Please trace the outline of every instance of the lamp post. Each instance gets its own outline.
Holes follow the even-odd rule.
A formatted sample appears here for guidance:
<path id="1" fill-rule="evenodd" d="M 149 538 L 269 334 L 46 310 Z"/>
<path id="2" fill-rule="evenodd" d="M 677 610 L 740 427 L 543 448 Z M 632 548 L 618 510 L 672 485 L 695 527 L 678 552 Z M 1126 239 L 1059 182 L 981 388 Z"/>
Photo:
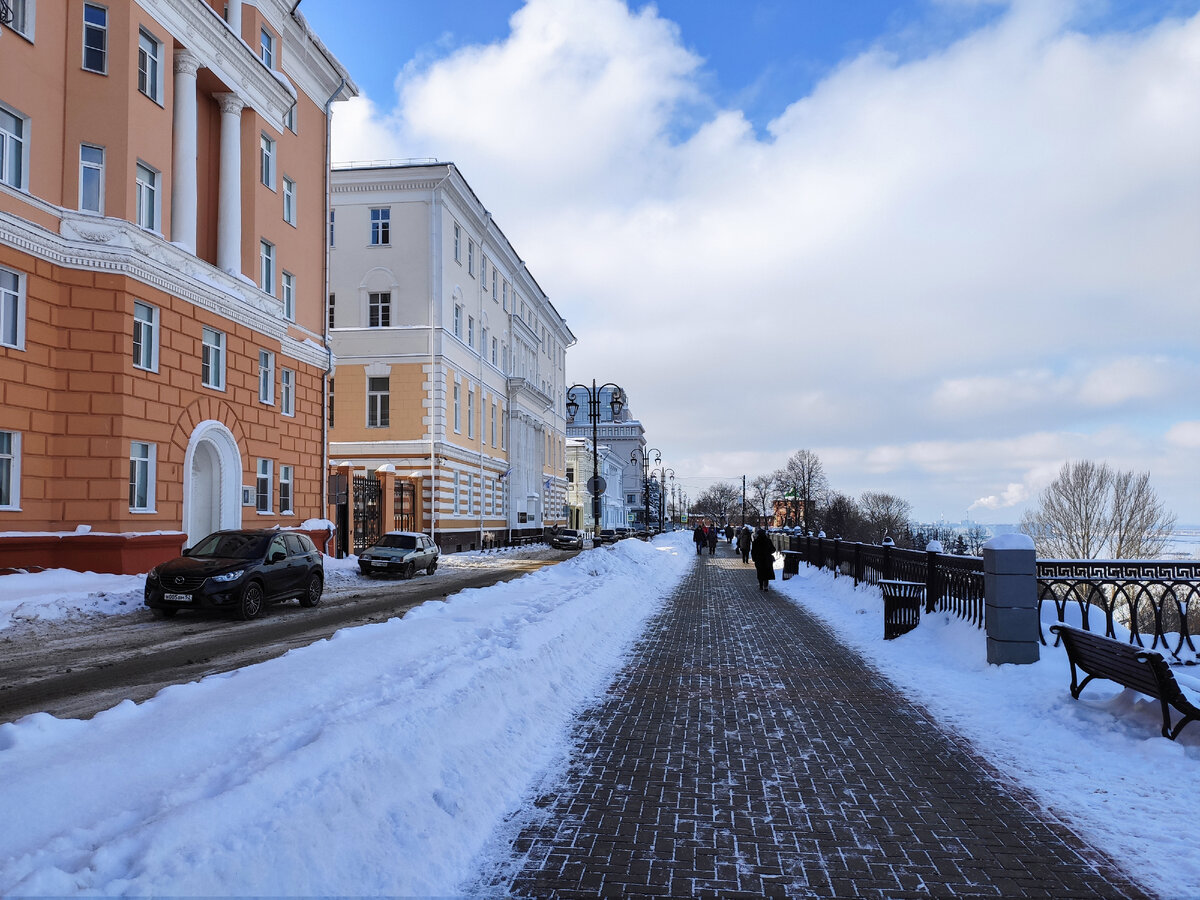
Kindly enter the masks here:
<path id="1" fill-rule="evenodd" d="M 643 523 L 648 537 L 650 528 L 649 519 L 649 482 L 650 454 L 654 454 L 656 465 L 661 463 L 661 452 L 654 447 L 647 450 L 636 446 L 631 453 L 630 462 L 634 464 L 638 463 L 638 456 L 641 455 L 643 492 L 644 496 L 643 517 Z"/>
<path id="2" fill-rule="evenodd" d="M 588 484 L 588 489 L 592 496 L 592 509 L 594 524 L 594 542 L 599 539 L 601 511 L 601 495 L 607 487 L 599 476 L 598 461 L 598 424 L 601 416 L 600 407 L 601 392 L 606 388 L 612 388 L 611 398 L 609 403 L 614 419 L 621 411 L 626 403 L 623 389 L 614 383 L 606 383 L 598 387 L 593 379 L 591 389 L 582 384 L 575 384 L 567 390 L 566 410 L 570 419 L 574 419 L 580 408 L 575 392 L 582 391 L 587 396 L 588 416 L 592 426 L 593 438 L 592 450 L 593 456 L 593 475 Z"/>
<path id="3" fill-rule="evenodd" d="M 668 477 L 673 483 L 675 476 L 674 469 L 667 467 L 661 467 L 656 472 L 651 474 L 652 481 L 656 481 L 658 485 L 659 532 L 663 531 L 665 527 L 665 495 L 667 488 Z"/>

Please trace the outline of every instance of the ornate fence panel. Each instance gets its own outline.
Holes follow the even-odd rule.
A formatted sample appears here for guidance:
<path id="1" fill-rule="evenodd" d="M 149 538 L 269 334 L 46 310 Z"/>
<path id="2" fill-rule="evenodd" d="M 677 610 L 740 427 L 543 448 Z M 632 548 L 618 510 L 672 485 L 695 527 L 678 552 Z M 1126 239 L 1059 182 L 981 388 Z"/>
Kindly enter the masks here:
<path id="1" fill-rule="evenodd" d="M 928 556 L 934 559 L 933 576 L 927 583 L 927 611 L 943 611 L 957 616 L 981 628 L 985 626 L 983 560 L 979 557 L 932 554 Z"/>
<path id="2" fill-rule="evenodd" d="M 1120 625 L 1128 629 L 1130 642 L 1149 649 L 1164 649 L 1177 661 L 1195 662 L 1199 655 L 1194 638 L 1200 631 L 1200 562 L 1154 561 L 1042 560 L 1037 563 L 1039 620 L 1045 603 L 1053 603 L 1057 620 L 1063 623 L 1069 608 L 1077 609 L 1084 629 L 1103 632 L 1108 637 L 1117 638 L 1115 626 Z M 1180 655 L 1185 649 L 1195 658 L 1186 661 Z M 1047 643 L 1044 632 L 1040 641 Z"/>
<path id="3" fill-rule="evenodd" d="M 378 541 L 381 530 L 382 507 L 381 500 L 382 490 L 380 482 L 376 478 L 356 476 L 353 480 L 354 551 L 358 555 Z"/>

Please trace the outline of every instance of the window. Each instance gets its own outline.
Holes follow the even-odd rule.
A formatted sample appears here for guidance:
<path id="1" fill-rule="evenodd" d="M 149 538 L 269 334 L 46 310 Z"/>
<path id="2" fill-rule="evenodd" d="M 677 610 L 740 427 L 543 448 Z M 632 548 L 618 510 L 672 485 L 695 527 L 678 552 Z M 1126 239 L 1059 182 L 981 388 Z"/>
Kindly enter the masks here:
<path id="1" fill-rule="evenodd" d="M 274 189 L 274 179 L 276 142 L 265 134 L 260 134 L 260 182 L 269 188 Z"/>
<path id="2" fill-rule="evenodd" d="M 331 248 L 335 246 L 335 210 L 331 209 L 329 215 L 329 245 Z"/>
<path id="3" fill-rule="evenodd" d="M 391 292 L 371 292 L 368 296 L 368 326 L 373 328 L 390 327 Z"/>
<path id="4" fill-rule="evenodd" d="M 134 305 L 133 330 L 133 363 L 136 368 L 152 371 L 158 371 L 158 309 L 150 304 L 135 300 Z"/>
<path id="5" fill-rule="evenodd" d="M 274 296 L 275 288 L 274 255 L 274 245 L 267 241 L 260 239 L 260 286 L 263 291 Z"/>
<path id="6" fill-rule="evenodd" d="M 333 330 L 335 323 L 335 304 L 336 306 L 335 294 L 329 294 L 328 299 L 328 328 Z"/>
<path id="7" fill-rule="evenodd" d="M 286 416 L 295 416 L 295 374 L 294 370 L 283 368 L 280 373 L 281 413 Z"/>
<path id="8" fill-rule="evenodd" d="M 262 404 L 274 405 L 274 353 L 260 349 L 258 366 L 259 400 Z"/>
<path id="9" fill-rule="evenodd" d="M 155 445 L 148 443 L 132 441 L 130 446 L 129 509 L 134 512 L 153 512 L 155 504 L 154 488 L 155 474 Z"/>
<path id="10" fill-rule="evenodd" d="M 0 508 L 14 509 L 19 506 L 20 465 L 20 432 L 0 431 Z"/>
<path id="11" fill-rule="evenodd" d="M 18 349 L 24 349 L 24 332 L 25 328 L 23 279 L 19 273 L 0 267 L 0 345 Z"/>
<path id="12" fill-rule="evenodd" d="M 367 422 L 367 427 L 388 427 L 390 423 L 390 380 L 388 376 L 382 377 L 369 377 L 367 399 L 368 403 Z"/>
<path id="13" fill-rule="evenodd" d="M 334 424 L 334 378 L 330 377 L 328 380 L 327 417 L 329 427 L 332 428 Z"/>
<path id="14" fill-rule="evenodd" d="M 465 501 L 465 510 L 466 514 L 470 515 L 474 506 L 474 482 L 472 473 L 465 473 L 465 486 L 466 490 Z"/>
<path id="15" fill-rule="evenodd" d="M 34 37 L 34 33 L 36 0 L 9 0 L 12 18 L 10 26 L 15 32 L 32 41 Z"/>
<path id="16" fill-rule="evenodd" d="M 455 384 L 453 390 L 453 426 L 456 433 L 461 433 L 461 385 Z"/>
<path id="17" fill-rule="evenodd" d="M 497 443 L 497 430 L 496 426 L 497 422 L 497 406 L 495 402 L 492 402 L 491 407 L 491 444 L 494 448 Z"/>
<path id="18" fill-rule="evenodd" d="M 456 515 L 460 513 L 461 505 L 460 473 L 455 470 L 453 482 L 453 511 Z"/>
<path id="19" fill-rule="evenodd" d="M 494 336 L 491 340 L 491 361 L 494 366 L 497 365 L 497 361 L 498 357 L 497 353 L 498 349 L 498 340 Z"/>
<path id="20" fill-rule="evenodd" d="M 284 514 L 290 514 L 294 512 L 293 505 L 293 467 L 289 465 L 281 465 L 279 479 L 279 513 Z"/>
<path id="21" fill-rule="evenodd" d="M 468 388 L 467 419 L 468 438 L 474 438 L 474 421 L 475 399 L 475 391 L 471 388 Z"/>
<path id="22" fill-rule="evenodd" d="M 470 347 L 474 348 L 475 321 L 473 316 L 469 316 L 468 319 L 467 338 L 467 342 Z"/>
<path id="23" fill-rule="evenodd" d="M 285 176 L 283 179 L 283 217 L 284 221 L 291 225 L 295 226 L 297 222 L 296 197 L 296 185 L 295 181 Z"/>
<path id="24" fill-rule="evenodd" d="M 282 290 L 283 310 L 284 317 L 289 321 L 295 321 L 295 276 L 291 273 L 284 271 L 281 277 Z"/>
<path id="25" fill-rule="evenodd" d="M 509 286 L 507 282 L 504 282 L 502 286 L 502 307 L 506 312 L 508 309 L 508 300 Z"/>
<path id="26" fill-rule="evenodd" d="M 260 30 L 260 58 L 266 67 L 270 68 L 274 68 L 274 52 L 275 42 L 272 34 L 264 28 Z"/>
<path id="27" fill-rule="evenodd" d="M 203 328 L 202 347 L 202 382 L 203 386 L 220 390 L 224 390 L 225 382 L 225 335 L 221 332 L 206 326 Z"/>
<path id="28" fill-rule="evenodd" d="M 390 208 L 370 208 L 371 228 L 370 245 L 381 246 L 390 244 Z"/>
<path id="29" fill-rule="evenodd" d="M 273 460 L 259 458 L 257 462 L 256 477 L 256 511 L 260 513 L 270 513 L 272 509 L 272 480 Z"/>
<path id="30" fill-rule="evenodd" d="M 486 360 L 488 343 L 488 329 L 481 326 L 480 331 L 479 351 L 481 356 Z"/>
<path id="31" fill-rule="evenodd" d="M 19 189 L 25 189 L 26 143 L 29 120 L 0 105 L 0 182 Z"/>
<path id="32" fill-rule="evenodd" d="M 104 214 L 104 149 L 96 146 L 82 144 L 80 148 L 79 205 L 80 210 Z"/>
<path id="33" fill-rule="evenodd" d="M 492 274 L 491 293 L 493 301 L 497 301 L 497 288 L 498 278 L 496 270 L 493 268 Z"/>
<path id="34" fill-rule="evenodd" d="M 158 179 L 159 173 L 139 161 L 136 165 L 135 188 L 136 224 L 149 231 L 158 231 Z"/>
<path id="35" fill-rule="evenodd" d="M 474 242 L 469 240 L 468 243 L 468 273 L 473 276 L 475 272 L 474 265 L 474 251 L 475 247 Z"/>
<path id="36" fill-rule="evenodd" d="M 162 91 L 161 79 L 162 75 L 161 66 L 162 44 L 144 29 L 139 29 L 138 67 L 138 90 L 155 102 L 160 102 Z"/>
<path id="37" fill-rule="evenodd" d="M 453 323 L 454 336 L 461 340 L 462 338 L 462 328 L 463 308 L 459 305 L 454 306 Z"/>
<path id="38" fill-rule="evenodd" d="M 456 223 L 453 228 L 454 240 L 454 259 L 461 264 L 461 227 Z"/>
<path id="39" fill-rule="evenodd" d="M 102 74 L 107 74 L 107 8 L 85 2 L 83 10 L 83 59 L 82 66 L 86 70 Z"/>
<path id="40" fill-rule="evenodd" d="M 298 134 L 297 121 L 297 103 L 293 103 L 287 112 L 284 117 L 284 124 L 286 128 L 294 134 Z"/>

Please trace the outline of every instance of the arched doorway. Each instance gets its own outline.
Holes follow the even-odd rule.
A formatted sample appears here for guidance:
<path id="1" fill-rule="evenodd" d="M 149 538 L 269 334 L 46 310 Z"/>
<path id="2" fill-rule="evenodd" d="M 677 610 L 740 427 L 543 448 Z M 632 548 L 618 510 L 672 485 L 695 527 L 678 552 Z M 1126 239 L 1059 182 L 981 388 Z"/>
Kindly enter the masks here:
<path id="1" fill-rule="evenodd" d="M 209 420 L 197 425 L 190 438 L 185 457 L 183 526 L 189 547 L 215 530 L 241 527 L 241 480 L 242 476 L 241 455 L 232 433 L 220 422 Z"/>

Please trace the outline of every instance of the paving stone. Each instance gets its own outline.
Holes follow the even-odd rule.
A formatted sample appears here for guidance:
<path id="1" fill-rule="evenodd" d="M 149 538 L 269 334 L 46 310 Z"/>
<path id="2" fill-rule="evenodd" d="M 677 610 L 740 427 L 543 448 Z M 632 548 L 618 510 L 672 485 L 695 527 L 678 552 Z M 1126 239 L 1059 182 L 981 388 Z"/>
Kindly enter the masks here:
<path id="1" fill-rule="evenodd" d="M 759 593 L 752 569 L 722 546 L 715 557 L 697 556 L 693 569 L 643 636 L 601 705 L 580 717 L 575 734 L 576 753 L 560 783 L 543 788 L 528 819 L 516 825 L 511 861 L 479 878 L 480 889 L 522 897 L 856 897 L 898 900 L 908 897 L 1148 897 L 1097 849 L 1087 845 L 917 706 L 813 617 L 775 592 Z"/>

